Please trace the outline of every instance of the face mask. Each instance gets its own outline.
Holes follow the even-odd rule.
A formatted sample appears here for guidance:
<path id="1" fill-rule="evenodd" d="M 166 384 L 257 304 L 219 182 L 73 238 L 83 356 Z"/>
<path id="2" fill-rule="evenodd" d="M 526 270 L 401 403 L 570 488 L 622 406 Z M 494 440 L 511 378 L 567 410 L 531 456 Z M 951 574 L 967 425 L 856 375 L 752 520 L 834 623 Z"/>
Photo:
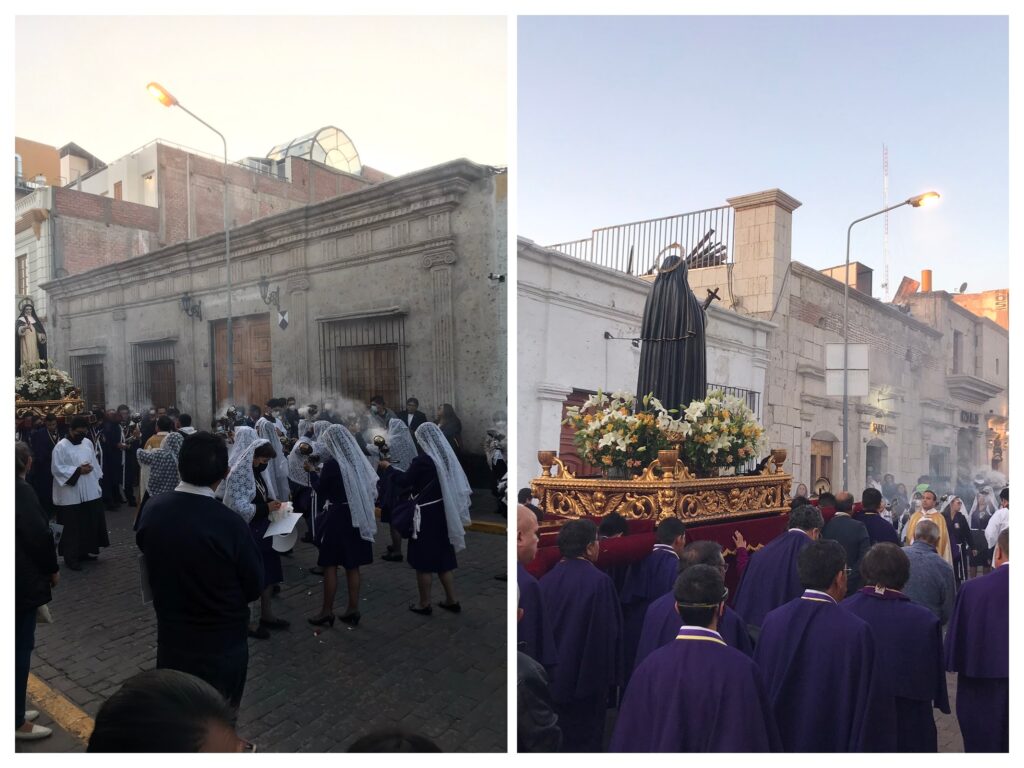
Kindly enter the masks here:
<path id="1" fill-rule="evenodd" d="M 275 410 L 271 412 L 275 419 L 280 417 L 280 410 Z"/>
<path id="2" fill-rule="evenodd" d="M 259 464 L 253 466 L 254 471 L 258 473 L 263 473 L 267 468 L 268 464 Z"/>
<path id="3" fill-rule="evenodd" d="M 377 414 L 379 413 L 379 407 L 376 405 L 372 405 L 371 408 L 372 413 Z"/>

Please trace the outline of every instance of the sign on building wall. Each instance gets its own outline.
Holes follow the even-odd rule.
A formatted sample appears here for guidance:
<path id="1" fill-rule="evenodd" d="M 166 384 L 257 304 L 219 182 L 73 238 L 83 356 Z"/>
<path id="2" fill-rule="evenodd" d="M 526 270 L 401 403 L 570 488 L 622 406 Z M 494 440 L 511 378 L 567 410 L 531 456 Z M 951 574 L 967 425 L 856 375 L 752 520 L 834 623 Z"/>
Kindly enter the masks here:
<path id="1" fill-rule="evenodd" d="M 847 385 L 847 394 L 851 397 L 867 397 L 869 392 L 868 344 L 848 344 Z M 826 392 L 828 396 L 842 397 L 844 377 L 844 345 L 840 343 L 825 344 Z"/>

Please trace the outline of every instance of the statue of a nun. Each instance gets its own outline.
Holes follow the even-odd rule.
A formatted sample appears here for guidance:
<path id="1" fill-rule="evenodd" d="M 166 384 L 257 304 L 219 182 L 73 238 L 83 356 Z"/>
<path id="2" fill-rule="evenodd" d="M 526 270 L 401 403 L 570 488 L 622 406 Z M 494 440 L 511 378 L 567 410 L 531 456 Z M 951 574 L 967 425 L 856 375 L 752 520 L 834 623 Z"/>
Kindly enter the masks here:
<path id="1" fill-rule="evenodd" d="M 639 400 L 651 392 L 668 409 L 685 409 L 694 400 L 703 400 L 706 396 L 705 310 L 688 286 L 687 263 L 681 255 L 670 255 L 664 259 L 651 291 L 646 300 L 641 329 L 641 349 L 637 395 Z M 682 250 L 677 244 L 664 249 L 675 248 Z"/>
<path id="2" fill-rule="evenodd" d="M 38 362 L 47 360 L 46 343 L 46 334 L 42 323 L 37 316 L 32 302 L 27 300 L 21 303 L 21 312 L 16 322 L 16 370 L 22 375 Z"/>

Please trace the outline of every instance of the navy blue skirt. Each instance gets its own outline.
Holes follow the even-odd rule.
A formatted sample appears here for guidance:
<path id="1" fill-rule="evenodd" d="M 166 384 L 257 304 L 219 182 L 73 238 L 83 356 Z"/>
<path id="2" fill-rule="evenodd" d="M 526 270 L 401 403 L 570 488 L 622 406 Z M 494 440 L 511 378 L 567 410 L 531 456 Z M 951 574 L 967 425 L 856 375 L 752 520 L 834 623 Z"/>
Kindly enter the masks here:
<path id="1" fill-rule="evenodd" d="M 283 582 L 283 572 L 280 555 L 272 546 L 272 537 L 263 538 L 269 526 L 269 518 L 261 520 L 253 520 L 249 525 L 250 531 L 262 557 L 263 567 L 263 580 L 262 585 L 264 589 L 269 586 Z"/>
<path id="2" fill-rule="evenodd" d="M 408 563 L 419 572 L 441 573 L 457 569 L 457 562 L 454 548 L 449 541 L 443 501 L 437 501 L 421 507 L 421 526 L 417 537 L 409 539 L 407 551 Z"/>
<path id="3" fill-rule="evenodd" d="M 348 570 L 373 563 L 372 543 L 361 538 L 359 529 L 353 527 L 349 505 L 345 504 L 331 504 L 328 510 L 317 516 L 316 523 L 319 552 L 317 564 L 319 567 L 340 566 Z"/>

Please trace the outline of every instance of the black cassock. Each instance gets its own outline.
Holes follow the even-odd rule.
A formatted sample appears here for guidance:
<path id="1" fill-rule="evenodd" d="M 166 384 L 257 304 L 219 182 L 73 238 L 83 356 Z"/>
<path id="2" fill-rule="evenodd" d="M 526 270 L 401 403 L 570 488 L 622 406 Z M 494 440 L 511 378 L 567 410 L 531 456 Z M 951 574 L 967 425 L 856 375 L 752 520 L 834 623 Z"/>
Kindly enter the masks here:
<path id="1" fill-rule="evenodd" d="M 678 408 L 685 409 L 694 400 L 704 400 L 706 393 L 705 317 L 703 309 L 688 285 L 687 264 L 679 256 L 671 256 L 665 259 L 645 304 L 641 329 L 641 350 L 637 396 L 641 399 L 651 392 L 668 409 Z"/>

